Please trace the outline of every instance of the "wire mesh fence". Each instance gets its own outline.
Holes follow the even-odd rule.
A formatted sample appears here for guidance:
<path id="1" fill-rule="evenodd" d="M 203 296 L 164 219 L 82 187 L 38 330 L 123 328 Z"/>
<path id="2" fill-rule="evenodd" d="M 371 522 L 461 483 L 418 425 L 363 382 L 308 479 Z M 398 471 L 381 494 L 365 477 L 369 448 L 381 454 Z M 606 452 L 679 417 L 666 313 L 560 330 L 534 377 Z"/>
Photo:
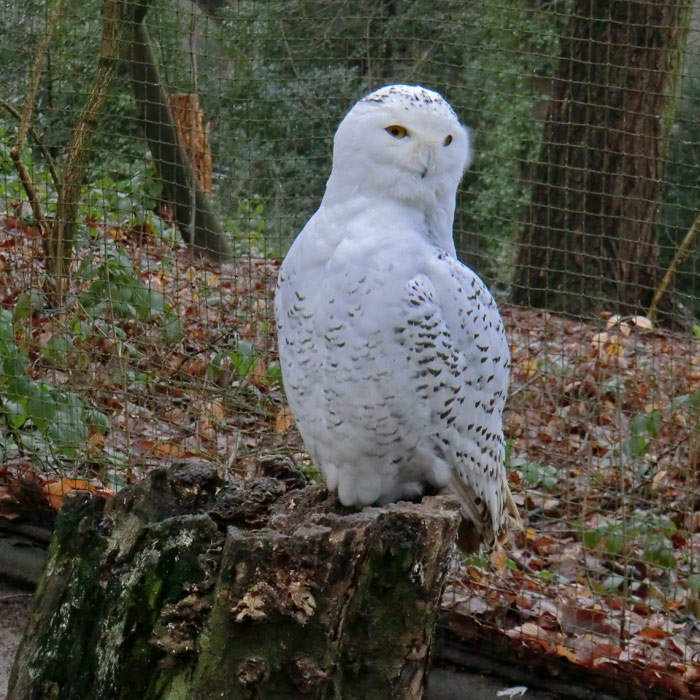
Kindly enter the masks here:
<path id="1" fill-rule="evenodd" d="M 700 291 L 697 286 L 700 173 L 700 13 L 690 0 L 569 0 L 286 2 L 88 0 L 78 3 L 0 2 L 0 52 L 5 70 L 0 105 L 0 515 L 5 522 L 49 522 L 71 488 L 115 492 L 158 464 L 195 457 L 244 476 L 254 474 L 260 454 L 285 451 L 304 469 L 311 467 L 282 395 L 272 305 L 279 260 L 322 198 L 336 126 L 357 98 L 386 83 L 420 84 L 443 93 L 474 137 L 476 157 L 462 184 L 454 219 L 459 256 L 481 275 L 498 298 L 513 356 L 506 420 L 509 479 L 526 528 L 491 557 L 473 557 L 453 574 L 445 594 L 443 624 L 455 640 L 473 641 L 507 658 L 558 661 L 595 672 L 585 681 L 615 687 L 621 696 L 700 697 L 700 507 L 697 472 L 700 456 Z"/>

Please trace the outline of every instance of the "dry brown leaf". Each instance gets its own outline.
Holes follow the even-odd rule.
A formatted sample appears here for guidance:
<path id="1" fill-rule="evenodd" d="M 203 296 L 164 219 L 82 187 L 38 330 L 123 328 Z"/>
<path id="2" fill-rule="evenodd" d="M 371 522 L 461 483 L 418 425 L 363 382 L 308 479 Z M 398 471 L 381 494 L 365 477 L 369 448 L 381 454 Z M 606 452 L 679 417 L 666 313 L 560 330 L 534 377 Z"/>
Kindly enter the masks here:
<path id="1" fill-rule="evenodd" d="M 224 420 L 225 416 L 224 410 L 222 404 L 218 401 L 213 401 L 207 405 L 207 413 L 213 420 L 221 422 Z"/>
<path id="2" fill-rule="evenodd" d="M 150 450 L 155 455 L 159 457 L 181 458 L 185 456 L 185 452 L 182 447 L 174 443 L 152 442 Z"/>
<path id="3" fill-rule="evenodd" d="M 656 473 L 652 479 L 652 484 L 654 489 L 658 489 L 661 482 L 663 481 L 667 474 L 667 471 L 663 470 Z"/>
<path id="4" fill-rule="evenodd" d="M 196 356 L 188 359 L 183 362 L 181 367 L 181 371 L 186 374 L 195 377 L 203 377 L 205 374 L 208 366 L 208 362 L 200 356 Z"/>
<path id="5" fill-rule="evenodd" d="M 117 242 L 123 241 L 127 238 L 126 234 L 122 228 L 114 227 L 108 230 L 108 236 Z"/>
<path id="6" fill-rule="evenodd" d="M 294 422 L 293 416 L 291 410 L 288 406 L 284 406 L 277 414 L 275 422 L 275 429 L 278 435 L 288 431 L 293 426 Z"/>
<path id="7" fill-rule="evenodd" d="M 210 420 L 206 417 L 203 417 L 199 424 L 198 431 L 200 436 L 203 440 L 210 441 L 214 441 L 216 438 L 216 431 Z"/>
<path id="8" fill-rule="evenodd" d="M 490 556 L 490 560 L 494 567 L 499 573 L 503 571 L 505 567 L 507 559 L 507 555 L 505 549 L 498 543 Z"/>
<path id="9" fill-rule="evenodd" d="M 657 640 L 666 638 L 668 634 L 665 630 L 658 628 L 651 627 L 647 627 L 640 630 L 635 635 L 646 639 Z"/>
<path id="10" fill-rule="evenodd" d="M 651 320 L 645 317 L 641 316 L 637 316 L 630 320 L 636 325 L 636 326 L 645 330 L 651 331 L 653 328 L 653 324 Z"/>
<path id="11" fill-rule="evenodd" d="M 71 491 L 75 490 L 79 490 L 102 493 L 108 495 L 112 495 L 111 491 L 103 486 L 84 479 L 78 479 L 62 478 L 58 480 L 51 480 L 44 483 L 42 489 L 51 508 L 56 511 L 60 509 L 62 505 L 64 496 Z"/>
<path id="12" fill-rule="evenodd" d="M 556 645 L 556 650 L 557 654 L 567 659 L 575 664 L 580 664 L 581 661 L 576 655 L 573 651 L 562 645 Z"/>
<path id="13" fill-rule="evenodd" d="M 257 362 L 247 377 L 248 382 L 263 391 L 267 391 L 269 388 L 267 381 L 267 366 L 265 362 Z"/>

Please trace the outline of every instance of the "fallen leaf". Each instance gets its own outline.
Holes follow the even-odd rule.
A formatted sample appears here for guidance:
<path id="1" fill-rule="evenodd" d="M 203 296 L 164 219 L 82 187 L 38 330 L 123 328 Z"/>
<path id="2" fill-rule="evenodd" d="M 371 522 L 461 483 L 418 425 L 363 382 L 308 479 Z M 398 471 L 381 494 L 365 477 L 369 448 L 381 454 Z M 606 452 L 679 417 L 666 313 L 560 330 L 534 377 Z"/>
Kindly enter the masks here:
<path id="1" fill-rule="evenodd" d="M 288 406 L 284 406 L 277 414 L 275 422 L 275 429 L 278 434 L 281 434 L 288 431 L 292 426 L 294 422 L 293 416 L 291 410 Z"/>
<path id="2" fill-rule="evenodd" d="M 87 480 L 82 479 L 60 478 L 62 479 L 46 481 L 42 489 L 51 508 L 56 511 L 60 510 L 63 503 L 64 496 L 71 491 L 76 490 L 81 490 L 93 492 L 97 492 L 112 495 L 111 490 Z"/>
<path id="3" fill-rule="evenodd" d="M 645 317 L 641 316 L 637 316 L 631 319 L 631 320 L 636 326 L 645 330 L 653 330 L 653 325 L 652 321 Z"/>
<path id="4" fill-rule="evenodd" d="M 659 628 L 648 627 L 642 629 L 637 632 L 636 636 L 648 639 L 655 639 L 653 640 L 663 639 L 669 635 L 666 631 Z"/>
<path id="5" fill-rule="evenodd" d="M 264 391 L 270 390 L 267 380 L 267 365 L 263 362 L 257 362 L 247 377 L 249 383 Z"/>
<path id="6" fill-rule="evenodd" d="M 216 436 L 216 431 L 210 420 L 206 416 L 200 421 L 198 430 L 200 437 L 204 440 L 211 441 L 215 440 Z"/>
<path id="7" fill-rule="evenodd" d="M 489 557 L 494 567 L 499 573 L 503 571 L 505 567 L 507 559 L 507 555 L 505 549 L 498 543 L 496 547 Z"/>
<path id="8" fill-rule="evenodd" d="M 207 412 L 212 419 L 216 421 L 221 422 L 224 420 L 225 416 L 224 410 L 222 404 L 218 401 L 213 401 L 207 405 Z"/>
<path id="9" fill-rule="evenodd" d="M 556 652 L 561 656 L 576 664 L 580 664 L 581 662 L 573 651 L 562 645 L 558 644 L 556 647 Z"/>

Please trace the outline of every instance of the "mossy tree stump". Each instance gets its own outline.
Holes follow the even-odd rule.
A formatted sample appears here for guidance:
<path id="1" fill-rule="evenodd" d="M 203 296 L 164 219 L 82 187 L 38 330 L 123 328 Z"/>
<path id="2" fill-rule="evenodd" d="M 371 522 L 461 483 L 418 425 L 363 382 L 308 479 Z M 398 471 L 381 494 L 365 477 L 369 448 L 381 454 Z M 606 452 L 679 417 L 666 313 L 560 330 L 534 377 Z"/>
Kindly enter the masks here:
<path id="1" fill-rule="evenodd" d="M 332 698 L 358 699 L 421 698 L 441 590 L 458 522 L 458 503 L 446 497 L 425 498 L 421 504 L 402 503 L 359 511 L 345 509 L 320 485 L 304 486 L 280 458 L 266 460 L 265 475 L 239 484 L 224 484 L 211 466 L 196 461 L 153 472 L 142 483 L 126 489 L 108 503 L 99 495 L 82 493 L 68 499 L 59 515 L 46 566 L 11 676 L 8 699 L 153 700 Z"/>

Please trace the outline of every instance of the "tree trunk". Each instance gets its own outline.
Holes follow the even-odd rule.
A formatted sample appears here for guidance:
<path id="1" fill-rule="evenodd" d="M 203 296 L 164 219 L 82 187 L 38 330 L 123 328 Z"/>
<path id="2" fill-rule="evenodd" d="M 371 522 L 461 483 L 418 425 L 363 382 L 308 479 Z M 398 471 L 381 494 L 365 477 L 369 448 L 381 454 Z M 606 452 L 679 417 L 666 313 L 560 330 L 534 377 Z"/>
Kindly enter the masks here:
<path id="1" fill-rule="evenodd" d="M 231 249 L 222 231 L 218 220 L 197 179 L 194 167 L 179 139 L 173 117 L 150 44 L 149 36 L 144 22 L 133 24 L 132 39 L 127 55 L 133 91 L 141 113 L 142 126 L 167 197 L 173 208 L 175 222 L 185 243 L 193 249 L 215 260 L 226 260 L 232 257 Z"/>
<path id="2" fill-rule="evenodd" d="M 421 698 L 442 586 L 458 523 L 458 503 L 447 497 L 426 498 L 420 505 L 403 503 L 358 512 L 340 507 L 321 485 L 298 488 L 297 476 L 272 457 L 266 467 L 284 478 L 260 477 L 239 485 L 223 485 L 212 466 L 196 462 L 153 472 L 141 484 L 126 489 L 111 501 L 85 492 L 67 500 L 59 515 L 46 566 L 10 679 L 8 700 L 79 698 L 83 700 L 226 699 L 344 698 L 353 699 Z"/>
<path id="3" fill-rule="evenodd" d="M 574 0 L 567 38 L 563 41 L 560 61 L 545 128 L 541 158 L 535 172 L 532 199 L 519 246 L 513 294 L 514 302 L 582 316 L 605 310 L 628 314 L 644 314 L 650 303 L 659 278 L 656 234 L 668 130 L 674 106 L 682 54 L 689 25 L 691 0 L 668 3 L 661 0 Z"/>
<path id="4" fill-rule="evenodd" d="M 131 0 L 109 0 L 105 2 L 100 51 L 97 68 L 72 135 L 71 143 L 63 170 L 56 208 L 56 215 L 53 227 L 47 239 L 48 265 L 52 277 L 47 281 L 47 290 L 56 305 L 61 305 L 68 286 L 68 268 L 74 242 L 81 187 L 83 183 L 90 145 L 112 81 L 115 73 L 125 34 L 143 10 L 140 4 Z"/>

